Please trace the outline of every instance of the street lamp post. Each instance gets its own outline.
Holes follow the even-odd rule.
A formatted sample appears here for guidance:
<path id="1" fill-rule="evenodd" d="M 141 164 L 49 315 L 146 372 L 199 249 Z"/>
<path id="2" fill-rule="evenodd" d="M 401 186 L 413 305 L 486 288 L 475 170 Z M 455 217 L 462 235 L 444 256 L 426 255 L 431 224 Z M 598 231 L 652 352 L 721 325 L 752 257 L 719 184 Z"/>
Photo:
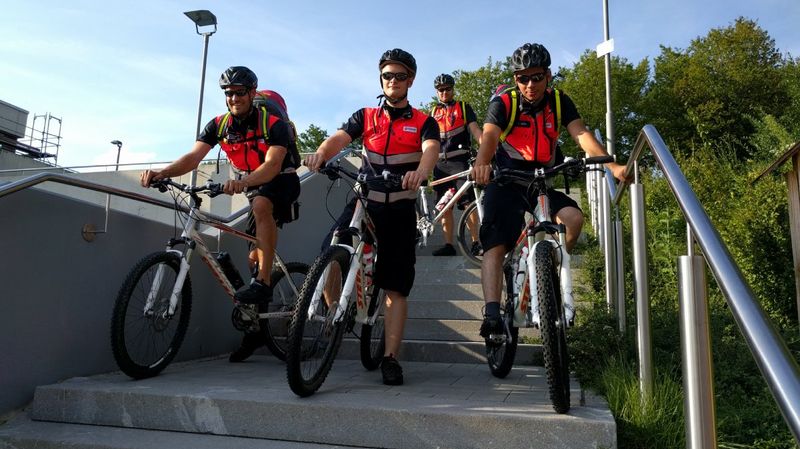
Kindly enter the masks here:
<path id="1" fill-rule="evenodd" d="M 120 157 L 122 142 L 118 140 L 114 140 L 110 142 L 110 143 L 117 146 L 117 155 L 116 164 L 116 168 L 115 172 L 119 170 L 119 165 Z"/>
<path id="2" fill-rule="evenodd" d="M 207 10 L 196 10 L 183 13 L 196 24 L 196 34 L 204 36 L 204 45 L 201 75 L 200 93 L 197 120 L 195 138 L 199 135 L 201 123 L 202 110 L 204 90 L 204 85 L 206 70 L 207 54 L 209 39 L 217 30 L 217 19 L 214 14 Z M 196 183 L 197 169 L 192 171 L 190 183 L 193 187 Z M 206 28 L 206 30 L 201 32 L 200 27 Z M 213 31 L 207 28 L 213 26 Z"/>

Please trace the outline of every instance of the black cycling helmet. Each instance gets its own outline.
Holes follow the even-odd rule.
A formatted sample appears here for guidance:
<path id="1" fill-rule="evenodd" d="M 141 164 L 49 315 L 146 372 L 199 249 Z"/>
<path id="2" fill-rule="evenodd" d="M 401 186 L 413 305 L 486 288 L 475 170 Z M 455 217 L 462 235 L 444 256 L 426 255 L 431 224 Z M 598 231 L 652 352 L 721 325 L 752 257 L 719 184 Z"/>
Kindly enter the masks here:
<path id="1" fill-rule="evenodd" d="M 454 86 L 455 82 L 454 78 L 450 74 L 446 74 L 442 73 L 435 78 L 434 83 L 434 87 L 437 88 L 441 86 Z"/>
<path id="2" fill-rule="evenodd" d="M 224 89 L 230 86 L 242 86 L 250 88 L 257 88 L 258 80 L 256 74 L 248 68 L 243 66 L 232 66 L 223 72 L 220 78 L 219 83 L 220 87 Z"/>
<path id="3" fill-rule="evenodd" d="M 514 51 L 514 52 L 511 58 L 511 66 L 512 71 L 516 72 L 535 67 L 539 67 L 547 69 L 551 63 L 551 58 L 547 49 L 540 44 L 536 44 L 526 43 Z"/>
<path id="4" fill-rule="evenodd" d="M 396 47 L 395 49 L 387 50 L 381 57 L 379 61 L 379 70 L 383 68 L 386 64 L 393 63 L 397 63 L 405 66 L 412 76 L 417 72 L 417 65 L 414 57 L 409 53 Z"/>

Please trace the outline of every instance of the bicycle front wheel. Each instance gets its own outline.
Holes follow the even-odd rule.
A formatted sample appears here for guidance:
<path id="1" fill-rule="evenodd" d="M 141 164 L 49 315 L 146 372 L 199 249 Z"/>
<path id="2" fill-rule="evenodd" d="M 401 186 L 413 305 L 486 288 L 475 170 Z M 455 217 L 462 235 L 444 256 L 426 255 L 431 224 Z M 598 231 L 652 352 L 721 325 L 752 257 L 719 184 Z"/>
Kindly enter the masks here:
<path id="1" fill-rule="evenodd" d="M 361 362 L 365 369 L 372 371 L 379 367 L 385 351 L 384 316 L 384 310 L 386 298 L 385 291 L 376 287 L 373 297 L 367 314 L 371 317 L 377 313 L 377 317 L 373 325 L 365 324 L 361 326 L 360 339 L 360 356 Z"/>
<path id="2" fill-rule="evenodd" d="M 288 332 L 287 369 L 287 380 L 292 391 L 302 397 L 310 396 L 320 388 L 330 370 L 342 340 L 349 317 L 349 311 L 338 322 L 334 322 L 334 318 L 343 286 L 349 270 L 350 256 L 348 251 L 338 246 L 330 246 L 313 263 L 299 294 Z"/>
<path id="3" fill-rule="evenodd" d="M 540 323 L 544 363 L 549 386 L 549 391 L 552 404 L 557 413 L 567 413 L 570 407 L 569 366 L 566 338 L 566 324 L 562 302 L 555 258 L 555 248 L 548 242 L 542 242 L 535 246 L 534 262 L 539 304 Z"/>
<path id="4" fill-rule="evenodd" d="M 186 333 L 192 306 L 191 284 L 188 272 L 182 286 L 174 312 L 170 313 L 170 298 L 176 282 L 181 260 L 177 254 L 166 252 L 158 252 L 149 255 L 140 260 L 127 276 L 118 294 L 113 311 L 111 327 L 111 344 L 114 357 L 120 369 L 135 380 L 155 376 L 169 364 L 177 353 Z"/>
<path id="5" fill-rule="evenodd" d="M 271 272 L 270 283 L 273 289 L 273 298 L 266 307 L 266 312 L 275 315 L 260 320 L 260 326 L 264 334 L 266 346 L 275 357 L 282 361 L 286 361 L 286 356 L 288 345 L 288 329 L 293 313 L 299 292 L 309 271 L 309 265 L 302 263 L 293 262 L 285 264 L 289 277 L 279 268 Z"/>
<path id="6" fill-rule="evenodd" d="M 473 201 L 463 212 L 459 219 L 456 231 L 456 244 L 461 254 L 474 266 L 480 267 L 482 263 L 482 250 L 473 243 L 478 241 L 476 234 L 474 242 L 473 237 L 469 229 L 469 224 L 472 219 L 480 227 L 477 201 Z"/>

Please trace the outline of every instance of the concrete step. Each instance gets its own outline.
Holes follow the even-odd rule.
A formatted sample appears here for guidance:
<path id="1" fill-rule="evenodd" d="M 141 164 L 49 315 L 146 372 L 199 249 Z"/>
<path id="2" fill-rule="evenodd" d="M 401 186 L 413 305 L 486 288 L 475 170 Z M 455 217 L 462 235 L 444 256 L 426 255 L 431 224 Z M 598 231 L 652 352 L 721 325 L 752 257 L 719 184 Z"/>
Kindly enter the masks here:
<path id="1" fill-rule="evenodd" d="M 415 319 L 406 321 L 405 332 L 405 338 L 412 339 L 447 341 L 464 341 L 483 342 L 484 340 L 479 334 L 479 329 L 482 321 L 472 320 L 439 320 Z M 538 339 L 539 335 L 539 330 L 532 328 L 520 328 L 518 335 Z"/>
<path id="2" fill-rule="evenodd" d="M 576 381 L 571 382 L 572 409 L 565 415 L 555 414 L 549 402 L 544 372 L 540 367 L 516 366 L 505 379 L 493 378 L 485 364 L 466 364 L 403 362 L 405 385 L 393 387 L 382 385 L 379 372 L 365 372 L 358 361 L 337 360 L 320 391 L 308 399 L 297 398 L 286 385 L 285 365 L 273 358 L 257 356 L 244 363 L 232 364 L 221 358 L 172 365 L 156 378 L 134 381 L 118 373 L 73 379 L 37 388 L 30 413 L 33 420 L 196 434 L 250 438 L 257 448 L 261 439 L 348 446 L 405 449 L 441 448 L 484 449 L 517 447 L 544 448 L 616 447 L 616 430 L 614 421 L 605 401 L 581 390 Z M 150 447 L 132 437 L 128 447 Z M 100 428 L 98 435 L 110 429 Z M 220 443 L 219 447 L 236 447 Z"/>
<path id="3" fill-rule="evenodd" d="M 32 420 L 24 413 L 0 428 L 0 447 L 12 449 L 39 449 L 67 447 L 71 449 L 219 449 L 345 449 L 346 446 L 323 444 L 307 443 L 270 439 L 257 439 L 239 437 L 113 427 L 38 421 Z M 346 448 L 369 449 L 364 446 L 347 446 Z"/>
<path id="4" fill-rule="evenodd" d="M 484 342 L 456 341 L 440 341 L 404 339 L 400 353 L 400 357 L 405 361 L 420 362 L 483 364 L 487 363 Z M 514 365 L 528 365 L 543 366 L 542 349 L 540 344 L 518 344 Z M 352 338 L 345 338 L 340 348 L 338 358 L 350 360 L 360 360 L 360 353 L 359 340 Z"/>

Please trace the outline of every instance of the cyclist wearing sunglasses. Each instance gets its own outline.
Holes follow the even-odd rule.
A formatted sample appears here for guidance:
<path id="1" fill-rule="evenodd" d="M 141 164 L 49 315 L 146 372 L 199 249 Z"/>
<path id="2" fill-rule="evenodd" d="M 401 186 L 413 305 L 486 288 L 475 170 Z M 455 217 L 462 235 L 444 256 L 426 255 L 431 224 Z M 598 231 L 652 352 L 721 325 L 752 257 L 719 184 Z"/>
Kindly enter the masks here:
<path id="1" fill-rule="evenodd" d="M 258 82 L 256 74 L 244 66 L 233 66 L 222 73 L 219 84 L 224 93 L 228 112 L 211 120 L 201 132 L 192 150 L 161 170 L 146 170 L 141 175 L 141 186 L 149 186 L 151 181 L 183 175 L 196 168 L 211 149 L 218 144 L 227 156 L 237 173 L 237 177 L 225 183 L 224 191 L 228 194 L 247 193 L 255 223 L 255 233 L 257 241 L 258 272 L 249 284 L 235 293 L 235 300 L 240 303 L 253 304 L 264 304 L 270 301 L 273 289 L 268 285 L 277 238 L 277 227 L 292 220 L 294 204 L 300 193 L 299 179 L 295 171 L 299 164 L 299 156 L 295 146 L 290 144 L 291 132 L 289 125 L 277 115 L 268 113 L 265 107 L 253 107 Z M 240 361 L 249 356 L 254 348 L 249 348 L 244 358 L 231 356 L 231 361 Z"/>
<path id="2" fill-rule="evenodd" d="M 498 168 L 510 168 L 520 170 L 531 170 L 554 165 L 560 128 L 564 127 L 580 147 L 590 156 L 607 155 L 606 151 L 587 129 L 572 100 L 566 95 L 548 87 L 551 77 L 550 67 L 551 57 L 546 48 L 539 44 L 527 43 L 515 50 L 511 58 L 511 67 L 514 73 L 514 88 L 499 95 L 489 103 L 482 139 L 473 171 L 476 182 L 487 185 L 483 195 L 484 215 L 480 230 L 480 238 L 484 251 L 481 276 L 486 307 L 480 333 L 484 338 L 493 333 L 501 333 L 500 309 L 502 266 L 504 255 L 512 249 L 524 225 L 524 212 L 532 210 L 523 188 L 513 184 L 500 186 L 490 181 L 491 163 L 494 156 Z M 565 225 L 568 252 L 574 247 L 583 225 L 583 215 L 577 203 L 562 192 L 550 190 L 550 204 L 555 221 Z M 613 162 L 606 165 L 618 179 L 624 179 L 625 166 Z"/>
<path id="3" fill-rule="evenodd" d="M 441 150 L 439 160 L 434 170 L 434 179 L 438 179 L 458 173 L 468 169 L 471 152 L 471 137 L 480 144 L 481 138 L 481 130 L 477 122 L 476 115 L 470 105 L 462 101 L 454 101 L 454 89 L 455 81 L 452 75 L 442 73 L 434 79 L 434 87 L 437 91 L 438 102 L 432 109 L 430 114 L 437 122 L 439 127 L 441 143 Z M 455 223 L 452 209 L 449 209 L 442 218 L 442 226 L 446 242 L 444 246 L 434 251 L 433 256 L 455 256 L 456 252 L 453 243 L 453 230 Z M 457 189 L 464 181 L 451 181 L 434 187 L 437 194 L 437 201 L 441 200 L 450 189 Z M 474 241 L 472 250 L 477 255 L 480 251 L 477 232 L 478 224 L 476 218 L 468 223 Z M 459 199 L 458 208 L 462 210 L 474 200 L 474 193 L 470 190 Z"/>
<path id="4" fill-rule="evenodd" d="M 374 283 L 387 293 L 385 316 L 385 353 L 381 365 L 383 382 L 388 385 L 399 385 L 403 383 L 402 369 L 396 359 L 401 345 L 407 313 L 407 298 L 411 290 L 415 275 L 416 212 L 415 207 L 416 193 L 422 182 L 428 178 L 439 155 L 439 130 L 435 120 L 411 106 L 407 100 L 408 90 L 413 83 L 417 68 L 415 57 L 401 49 L 394 49 L 384 52 L 379 61 L 382 105 L 375 108 L 366 107 L 356 111 L 342 127 L 322 143 L 315 153 L 304 160 L 311 171 L 317 171 L 325 162 L 343 149 L 358 137 L 362 137 L 364 148 L 362 171 L 372 174 L 379 174 L 386 170 L 392 173 L 403 175 L 402 192 L 385 192 L 370 190 L 367 203 L 367 210 L 375 226 L 378 243 L 377 262 L 374 273 Z M 340 217 L 339 223 L 350 221 Z"/>

